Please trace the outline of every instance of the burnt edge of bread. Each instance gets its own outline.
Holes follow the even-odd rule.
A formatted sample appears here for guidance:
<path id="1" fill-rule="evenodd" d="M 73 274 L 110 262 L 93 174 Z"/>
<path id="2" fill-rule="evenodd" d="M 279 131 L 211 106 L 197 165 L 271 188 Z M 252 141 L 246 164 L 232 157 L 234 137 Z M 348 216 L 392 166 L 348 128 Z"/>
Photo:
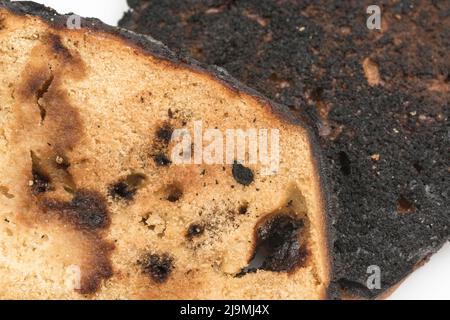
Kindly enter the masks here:
<path id="1" fill-rule="evenodd" d="M 319 179 L 320 193 L 324 215 L 325 235 L 328 264 L 327 268 L 329 276 L 333 267 L 333 259 L 331 259 L 331 250 L 333 246 L 335 234 L 333 226 L 335 220 L 332 214 L 332 199 L 330 195 L 330 175 L 321 152 L 318 137 L 318 128 L 314 125 L 315 121 L 309 114 L 295 115 L 288 108 L 265 97 L 255 90 L 247 86 L 233 77 L 223 68 L 216 66 L 206 66 L 186 55 L 176 54 L 162 43 L 149 36 L 141 35 L 125 29 L 108 25 L 95 18 L 86 18 L 80 17 L 81 27 L 75 31 L 87 30 L 111 35 L 123 40 L 125 44 L 133 47 L 145 54 L 170 63 L 177 67 L 184 67 L 194 72 L 210 76 L 212 80 L 220 82 L 233 92 L 246 94 L 267 107 L 273 114 L 281 119 L 304 129 L 310 143 L 312 156 L 315 161 L 314 166 Z M 4 0 L 0 0 L 0 7 L 16 15 L 23 16 L 34 16 L 39 18 L 52 28 L 59 30 L 67 30 L 67 19 L 73 14 L 60 14 L 55 10 L 44 5 L 28 1 L 9 2 Z M 339 297 L 339 290 L 331 285 L 327 289 L 325 298 L 334 299 Z"/>

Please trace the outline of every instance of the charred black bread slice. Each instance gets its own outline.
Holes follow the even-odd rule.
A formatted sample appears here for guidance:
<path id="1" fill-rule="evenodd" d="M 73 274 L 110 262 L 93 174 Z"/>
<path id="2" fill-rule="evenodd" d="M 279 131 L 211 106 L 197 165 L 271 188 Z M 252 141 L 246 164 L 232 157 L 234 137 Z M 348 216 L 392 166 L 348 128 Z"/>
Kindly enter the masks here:
<path id="1" fill-rule="evenodd" d="M 370 298 L 379 296 L 398 283 L 449 240 L 450 212 L 449 104 L 450 97 L 450 3 L 446 1 L 378 1 L 381 11 L 382 30 L 368 30 L 366 9 L 374 1 L 173 1 L 160 1 L 128 1 L 133 10 L 125 15 L 120 25 L 141 33 L 149 34 L 169 45 L 173 49 L 190 55 L 203 62 L 224 67 L 235 77 L 269 97 L 288 106 L 302 115 L 306 109 L 317 126 L 331 174 L 337 224 L 337 233 L 332 255 L 335 260 L 334 282 L 349 295 Z M 373 265 L 381 268 L 381 290 L 367 288 L 368 268 Z"/>
<path id="2" fill-rule="evenodd" d="M 306 125 L 294 117 L 288 109 L 271 102 L 217 69 L 205 70 L 190 60 L 181 61 L 161 44 L 147 37 L 107 26 L 95 19 L 81 19 L 81 28 L 69 29 L 65 25 L 76 26 L 78 17 L 58 14 L 49 8 L 30 2 L 0 2 L 0 98 L 0 299 L 211 299 L 326 299 L 330 276 L 328 200 L 318 145 Z M 232 152 L 230 161 L 179 163 L 174 160 L 180 150 L 187 153 L 212 145 L 212 140 L 187 145 L 187 150 L 176 149 L 175 130 L 184 130 L 182 137 L 195 136 L 194 129 L 199 122 L 205 131 L 211 129 L 220 137 L 228 130 L 256 130 L 262 138 L 265 130 L 271 153 L 277 140 L 269 133 L 278 130 L 279 166 L 267 169 L 262 161 L 250 162 L 251 151 L 249 147 L 242 159 Z M 264 152 L 264 144 L 257 144 L 258 155 Z M 232 135 L 232 143 L 239 143 Z"/>

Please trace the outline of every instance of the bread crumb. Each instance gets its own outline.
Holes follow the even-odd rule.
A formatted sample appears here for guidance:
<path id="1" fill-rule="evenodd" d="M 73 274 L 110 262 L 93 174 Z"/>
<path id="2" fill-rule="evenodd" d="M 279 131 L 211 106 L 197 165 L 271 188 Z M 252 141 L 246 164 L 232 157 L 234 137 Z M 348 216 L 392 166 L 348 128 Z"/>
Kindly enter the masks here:
<path id="1" fill-rule="evenodd" d="M 372 86 L 376 86 L 380 84 L 380 76 L 378 66 L 372 61 L 368 57 L 363 60 L 362 66 L 363 65 L 364 72 L 369 85 Z"/>
<path id="2" fill-rule="evenodd" d="M 56 156 L 56 159 L 55 160 L 57 164 L 63 164 L 64 163 L 64 159 L 60 156 Z"/>

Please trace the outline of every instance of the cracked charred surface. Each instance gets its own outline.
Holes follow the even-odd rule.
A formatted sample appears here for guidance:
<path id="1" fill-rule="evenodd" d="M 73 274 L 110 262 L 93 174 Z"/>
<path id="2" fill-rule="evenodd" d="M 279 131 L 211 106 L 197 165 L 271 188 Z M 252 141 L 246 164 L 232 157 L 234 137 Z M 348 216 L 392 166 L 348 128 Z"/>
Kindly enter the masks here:
<path id="1" fill-rule="evenodd" d="M 366 28 L 366 9 L 371 1 L 183 1 L 168 0 L 164 1 L 128 1 L 133 11 L 126 14 L 120 25 L 152 36 L 184 54 L 188 54 L 205 63 L 219 65 L 245 83 L 302 114 L 309 113 L 316 123 L 330 165 L 334 189 L 337 235 L 334 250 L 336 280 L 345 292 L 369 298 L 377 296 L 400 281 L 449 239 L 450 176 L 448 121 L 449 113 L 450 28 L 449 1 L 381 1 L 382 29 L 371 31 Z M 383 272 L 383 289 L 371 291 L 365 289 L 367 266 L 378 264 Z"/>

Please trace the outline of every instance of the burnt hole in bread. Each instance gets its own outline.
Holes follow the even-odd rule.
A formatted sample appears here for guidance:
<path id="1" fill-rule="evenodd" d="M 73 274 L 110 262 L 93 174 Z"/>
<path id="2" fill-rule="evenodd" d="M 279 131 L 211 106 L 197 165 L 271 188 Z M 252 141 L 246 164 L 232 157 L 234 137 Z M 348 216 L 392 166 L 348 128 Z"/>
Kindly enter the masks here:
<path id="1" fill-rule="evenodd" d="M 244 215 L 248 213 L 248 209 L 249 205 L 248 203 L 243 203 L 245 204 L 240 205 L 238 209 L 238 213 L 241 215 Z"/>
<path id="2" fill-rule="evenodd" d="M 205 228 L 202 224 L 194 223 L 189 226 L 186 234 L 186 238 L 189 240 L 191 240 L 202 235 L 204 232 Z"/>
<path id="3" fill-rule="evenodd" d="M 70 164 L 68 159 L 61 153 L 47 152 L 42 155 L 38 156 L 35 152 L 31 151 L 32 165 L 32 180 L 30 181 L 30 185 L 35 195 L 49 191 L 56 191 L 62 188 L 67 192 L 73 194 L 76 189 L 76 184 L 69 170 Z"/>
<path id="4" fill-rule="evenodd" d="M 125 182 L 121 181 L 111 186 L 109 192 L 115 199 L 120 198 L 126 199 L 129 200 L 133 199 L 135 192 L 135 190 L 130 188 Z"/>
<path id="5" fill-rule="evenodd" d="M 41 87 L 37 90 L 36 95 L 37 104 L 39 108 L 40 112 L 41 121 L 42 123 L 45 119 L 46 115 L 46 111 L 45 107 L 41 104 L 40 100 L 48 91 L 55 77 L 51 74 L 49 78 L 45 80 Z"/>
<path id="6" fill-rule="evenodd" d="M 55 168 L 61 170 L 67 171 L 70 167 L 70 163 L 69 159 L 65 156 L 61 155 L 56 155 L 54 158 L 54 163 L 53 163 Z"/>
<path id="7" fill-rule="evenodd" d="M 235 161 L 232 167 L 232 174 L 235 180 L 239 183 L 245 186 L 246 186 L 250 185 L 253 181 L 254 180 L 254 176 L 252 170 Z"/>
<path id="8" fill-rule="evenodd" d="M 36 168 L 32 168 L 32 176 L 31 187 L 33 194 L 37 195 L 40 194 L 44 193 L 51 190 L 51 181 L 48 175 Z"/>
<path id="9" fill-rule="evenodd" d="M 141 264 L 143 272 L 151 278 L 154 282 L 159 283 L 164 283 L 170 276 L 174 268 L 174 262 L 172 257 L 169 254 L 165 253 L 161 255 L 155 254 L 148 254 L 143 260 L 139 262 Z"/>
<path id="10" fill-rule="evenodd" d="M 258 270 L 263 270 L 277 272 L 289 272 L 302 265 L 306 262 L 308 254 L 306 247 L 306 238 L 305 240 L 306 230 L 304 220 L 287 214 L 278 214 L 272 216 L 262 223 L 256 228 L 255 235 L 256 241 L 253 256 L 248 266 L 241 271 L 237 276 L 242 276 L 250 272 L 254 272 Z"/>
<path id="11" fill-rule="evenodd" d="M 105 199 L 99 194 L 93 191 L 84 190 L 80 190 L 75 192 L 73 199 L 69 202 L 63 202 L 56 200 L 50 200 L 48 199 L 44 201 L 44 207 L 60 216 L 64 220 L 69 222 L 77 228 L 85 230 L 94 230 L 103 229 L 108 226 L 110 221 Z"/>
<path id="12" fill-rule="evenodd" d="M 405 196 L 402 195 L 398 198 L 396 206 L 396 211 L 401 214 L 413 213 L 416 210 L 412 202 L 408 200 Z"/>
<path id="13" fill-rule="evenodd" d="M 168 166 L 173 162 L 163 153 L 158 153 L 154 155 L 153 158 L 157 166 Z"/>
<path id="14" fill-rule="evenodd" d="M 32 168 L 32 179 L 30 182 L 30 186 L 31 190 L 34 195 L 38 195 L 49 191 L 52 189 L 51 184 L 51 180 L 50 176 L 42 167 L 40 163 L 41 161 L 37 155 L 31 150 Z"/>
<path id="15" fill-rule="evenodd" d="M 165 191 L 166 193 L 166 200 L 173 203 L 178 201 L 182 198 L 183 194 L 183 192 L 181 188 L 176 184 L 169 184 L 171 185 L 167 186 Z"/>
<path id="16" fill-rule="evenodd" d="M 140 187 L 145 183 L 146 177 L 144 174 L 138 174 L 132 174 L 121 180 L 113 184 L 109 188 L 109 194 L 115 199 L 119 199 L 132 200 Z"/>
<path id="17" fill-rule="evenodd" d="M 340 165 L 342 173 L 347 176 L 351 174 L 351 162 L 346 152 L 341 151 L 338 155 Z"/>

